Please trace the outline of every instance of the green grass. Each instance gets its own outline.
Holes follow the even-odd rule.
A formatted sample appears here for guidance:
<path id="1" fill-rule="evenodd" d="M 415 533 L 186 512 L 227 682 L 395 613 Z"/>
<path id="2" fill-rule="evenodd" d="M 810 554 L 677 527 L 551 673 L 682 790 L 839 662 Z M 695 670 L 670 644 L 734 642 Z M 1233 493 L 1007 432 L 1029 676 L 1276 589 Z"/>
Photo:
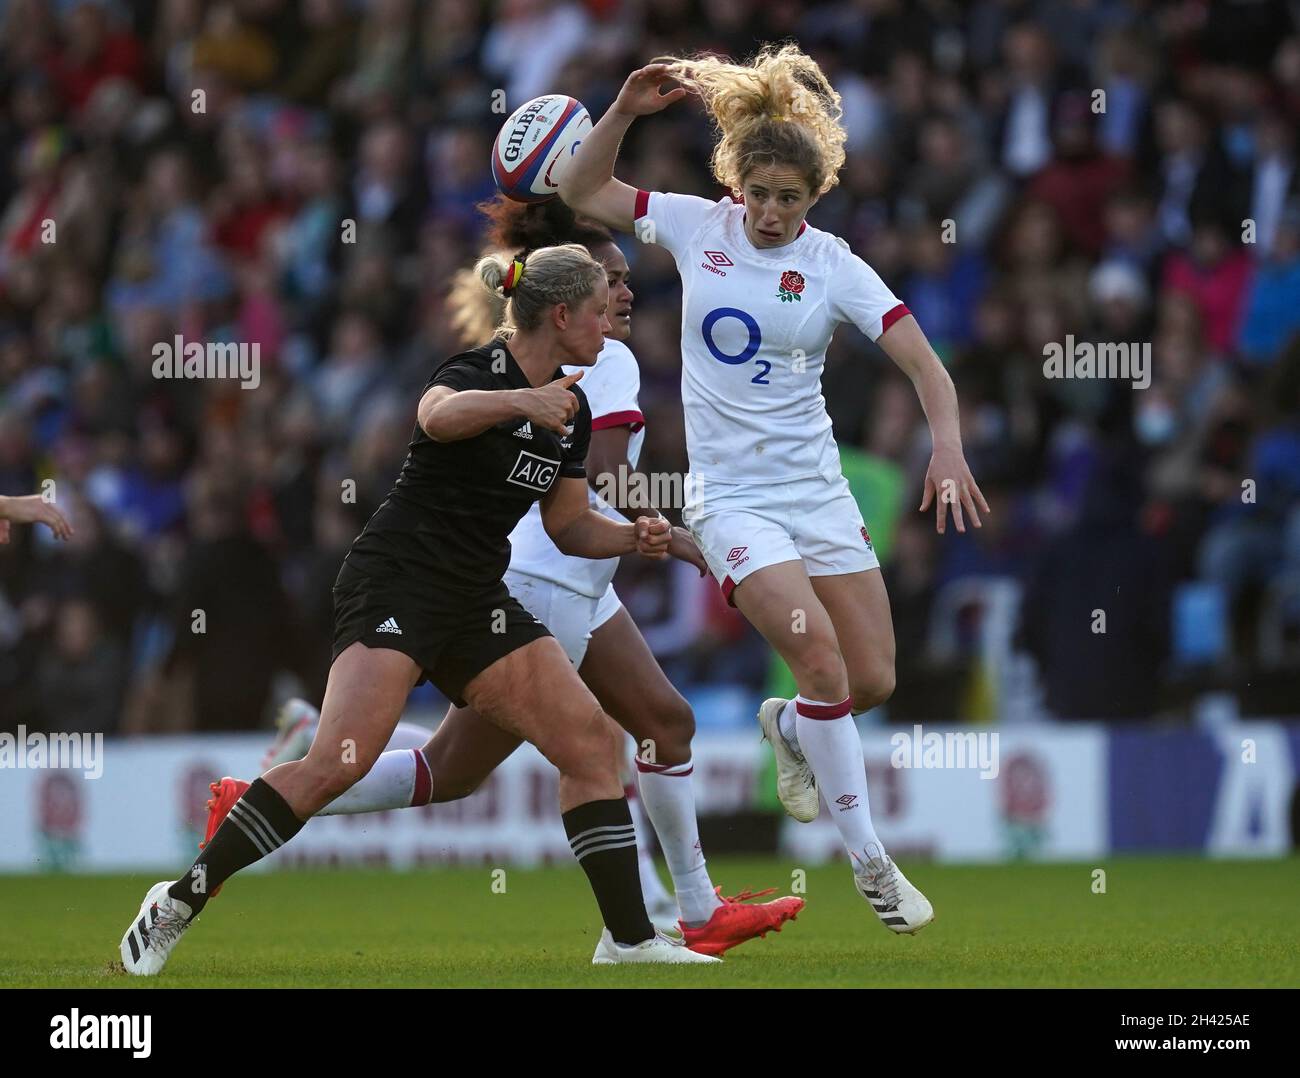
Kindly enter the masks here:
<path id="1" fill-rule="evenodd" d="M 493 894 L 488 868 L 401 873 L 348 871 L 251 875 L 231 881 L 179 946 L 163 976 L 147 980 L 127 977 L 117 965 L 117 942 L 154 877 L 0 877 L 0 987 L 445 986 L 1300 986 L 1300 860 L 1239 863 L 1185 859 L 1113 858 L 1099 865 L 907 866 L 910 878 L 932 898 L 938 919 L 915 938 L 893 936 L 877 923 L 841 865 L 808 870 L 805 912 L 781 933 L 744 945 L 713 968 L 592 968 L 589 963 L 597 936 L 597 911 L 578 870 L 508 871 L 505 894 Z M 716 858 L 710 868 L 726 891 L 790 882 L 791 863 Z M 1092 868 L 1106 869 L 1107 894 L 1092 893 Z"/>

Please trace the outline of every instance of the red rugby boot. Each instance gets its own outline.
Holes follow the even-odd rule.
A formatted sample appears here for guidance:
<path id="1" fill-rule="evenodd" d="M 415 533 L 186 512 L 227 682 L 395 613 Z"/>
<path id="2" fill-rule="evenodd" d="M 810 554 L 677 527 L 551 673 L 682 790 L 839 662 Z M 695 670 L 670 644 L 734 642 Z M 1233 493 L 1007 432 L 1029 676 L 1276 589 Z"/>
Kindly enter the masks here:
<path id="1" fill-rule="evenodd" d="M 211 783 L 210 790 L 214 796 L 207 801 L 208 817 L 204 839 L 199 844 L 200 851 L 205 848 L 229 813 L 231 809 L 251 784 L 245 781 L 229 777 L 223 777 L 220 781 Z M 214 898 L 219 894 L 222 885 L 218 885 L 209 897 Z"/>
<path id="2" fill-rule="evenodd" d="M 805 904 L 802 898 L 788 896 L 756 905 L 745 905 L 748 900 L 774 893 L 776 889 L 771 888 L 758 892 L 744 891 L 733 897 L 722 896 L 720 886 L 716 889 L 723 904 L 715 910 L 707 923 L 698 927 L 687 927 L 684 922 L 678 922 L 687 947 L 698 953 L 715 956 L 756 937 L 763 937 L 770 931 L 779 931 L 786 921 L 794 920 Z"/>

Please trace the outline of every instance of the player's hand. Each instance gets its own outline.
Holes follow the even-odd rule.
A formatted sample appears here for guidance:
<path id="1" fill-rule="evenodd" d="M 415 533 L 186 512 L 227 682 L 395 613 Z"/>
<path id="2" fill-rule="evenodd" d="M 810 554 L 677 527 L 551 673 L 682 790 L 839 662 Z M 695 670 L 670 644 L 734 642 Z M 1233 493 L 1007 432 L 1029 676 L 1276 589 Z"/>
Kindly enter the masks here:
<path id="1" fill-rule="evenodd" d="M 668 64 L 651 64 L 632 72 L 622 88 L 613 106 L 614 110 L 630 116 L 643 116 L 658 112 L 685 96 L 688 91 L 682 87 L 675 87 L 664 94 L 659 93 L 660 84 L 671 79 Z"/>
<path id="2" fill-rule="evenodd" d="M 579 409 L 578 398 L 569 388 L 582 378 L 584 372 L 580 371 L 573 374 L 563 376 L 544 386 L 523 391 L 523 408 L 525 415 L 530 421 L 556 433 L 571 434 L 570 422 Z"/>
<path id="3" fill-rule="evenodd" d="M 972 475 L 960 449 L 936 449 L 932 455 L 925 479 L 923 499 L 919 509 L 924 513 L 934 501 L 936 516 L 936 529 L 939 534 L 945 533 L 948 505 L 952 507 L 953 518 L 959 533 L 966 532 L 964 514 L 969 515 L 975 527 L 982 527 L 978 509 L 987 514 L 991 511 Z"/>
<path id="4" fill-rule="evenodd" d="M 662 518 L 640 517 L 634 522 L 637 552 L 644 556 L 656 559 L 666 559 L 669 555 L 669 548 L 672 537 L 668 521 Z"/>
<path id="5" fill-rule="evenodd" d="M 701 577 L 708 574 L 708 566 L 706 561 L 689 531 L 682 527 L 672 527 L 668 551 L 669 556 L 689 563 L 697 568 Z"/>
<path id="6" fill-rule="evenodd" d="M 0 498 L 0 516 L 7 521 L 20 524 L 29 523 L 43 523 L 50 527 L 56 538 L 66 540 L 73 534 L 73 529 L 60 510 L 39 495 Z M 2 541 L 7 541 L 8 535 L 7 530 Z"/>

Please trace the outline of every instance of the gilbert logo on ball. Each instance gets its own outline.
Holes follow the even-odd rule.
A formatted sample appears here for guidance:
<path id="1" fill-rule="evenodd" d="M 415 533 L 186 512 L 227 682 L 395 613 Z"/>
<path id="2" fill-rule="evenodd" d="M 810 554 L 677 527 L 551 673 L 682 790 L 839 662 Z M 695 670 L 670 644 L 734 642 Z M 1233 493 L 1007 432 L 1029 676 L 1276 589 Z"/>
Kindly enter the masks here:
<path id="1" fill-rule="evenodd" d="M 562 171 L 592 127 L 588 112 L 579 101 L 563 95 L 546 95 L 534 99 L 521 106 L 505 121 L 494 142 L 491 165 L 493 178 L 499 190 L 508 198 L 522 202 L 540 202 L 556 196 Z"/>

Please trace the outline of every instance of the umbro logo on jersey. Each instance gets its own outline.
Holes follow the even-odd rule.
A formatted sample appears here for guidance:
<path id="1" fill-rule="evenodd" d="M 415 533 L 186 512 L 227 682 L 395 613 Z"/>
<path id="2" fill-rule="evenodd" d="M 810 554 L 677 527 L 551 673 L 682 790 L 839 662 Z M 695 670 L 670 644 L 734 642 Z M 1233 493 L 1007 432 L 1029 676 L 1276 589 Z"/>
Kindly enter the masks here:
<path id="1" fill-rule="evenodd" d="M 705 255 L 708 261 L 700 264 L 701 268 L 721 277 L 727 277 L 725 270 L 718 268 L 722 266 L 734 267 L 734 262 L 724 253 L 720 251 L 705 251 Z"/>
<path id="2" fill-rule="evenodd" d="M 399 627 L 394 618 L 388 617 L 375 631 L 378 633 L 390 633 L 398 635 L 402 635 L 402 631 Z"/>
<path id="3" fill-rule="evenodd" d="M 747 546 L 739 546 L 731 549 L 726 557 L 726 561 L 730 563 L 735 562 L 745 554 L 747 550 Z"/>
<path id="4" fill-rule="evenodd" d="M 529 440 L 533 439 L 533 433 L 531 425 L 531 421 L 526 421 L 523 426 L 513 431 L 513 436 Z"/>
<path id="5" fill-rule="evenodd" d="M 560 461 L 541 457 L 526 451 L 521 451 L 507 478 L 507 482 L 544 493 L 548 491 L 558 472 Z"/>

